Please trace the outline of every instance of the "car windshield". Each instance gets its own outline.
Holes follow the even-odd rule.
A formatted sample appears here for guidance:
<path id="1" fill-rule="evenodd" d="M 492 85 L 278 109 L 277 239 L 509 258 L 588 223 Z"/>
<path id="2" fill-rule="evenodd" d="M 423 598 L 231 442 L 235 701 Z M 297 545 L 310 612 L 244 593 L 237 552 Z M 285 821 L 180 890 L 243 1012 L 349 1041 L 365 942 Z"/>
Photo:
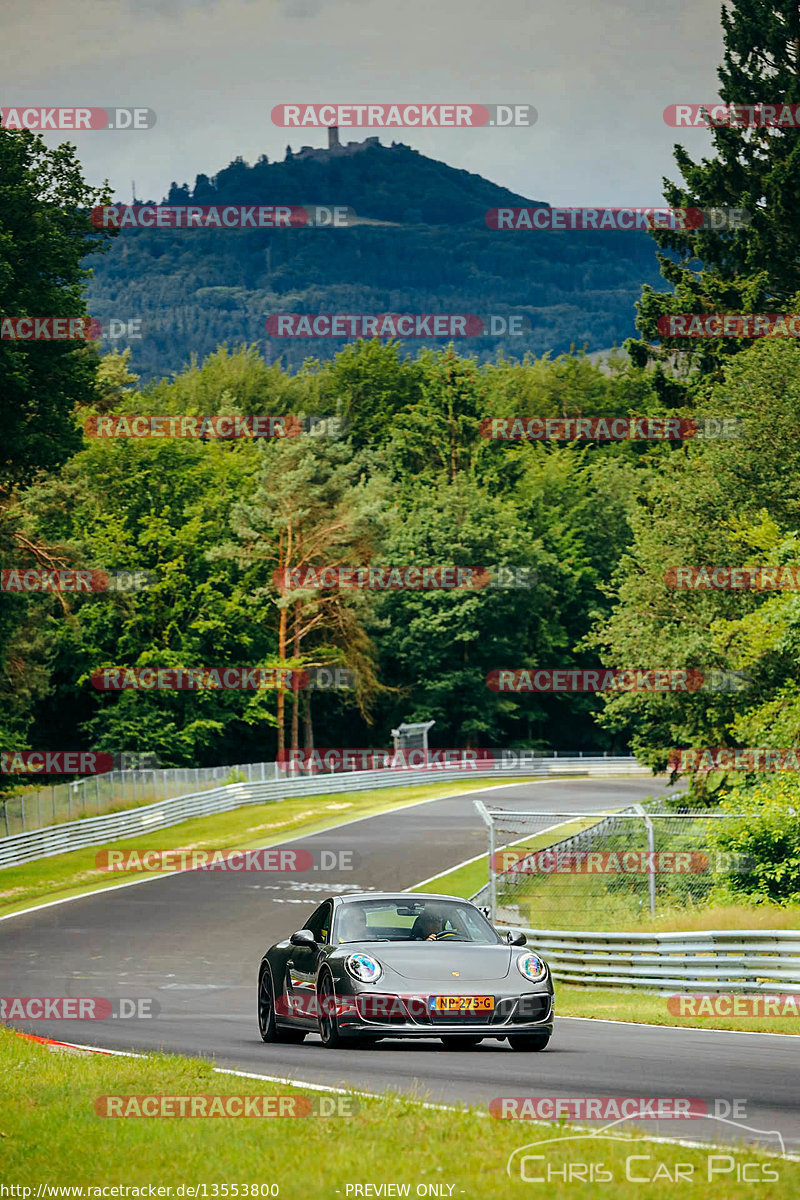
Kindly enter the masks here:
<path id="1" fill-rule="evenodd" d="M 333 943 L 386 941 L 441 942 L 469 942 L 487 945 L 500 943 L 502 940 L 480 911 L 470 903 L 451 900 L 416 900 L 412 897 L 400 897 L 391 899 L 382 898 L 371 901 L 353 901 L 342 905 L 337 915 Z"/>

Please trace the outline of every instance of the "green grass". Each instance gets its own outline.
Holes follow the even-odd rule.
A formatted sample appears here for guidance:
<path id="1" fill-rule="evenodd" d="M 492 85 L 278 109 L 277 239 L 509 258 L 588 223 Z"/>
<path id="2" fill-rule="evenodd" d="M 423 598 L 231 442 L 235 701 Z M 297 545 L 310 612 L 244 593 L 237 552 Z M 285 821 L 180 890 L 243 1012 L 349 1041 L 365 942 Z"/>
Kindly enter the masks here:
<path id="1" fill-rule="evenodd" d="M 493 785 L 491 780 L 475 780 L 373 789 L 368 791 L 307 796 L 243 807 L 228 813 L 193 819 L 165 829 L 140 834 L 121 840 L 0 870 L 0 916 L 43 902 L 59 899 L 146 876 L 141 872 L 102 871 L 95 865 L 98 853 L 114 848 L 159 849 L 206 849 L 257 848 L 277 844 L 296 834 L 305 834 L 327 829 L 343 822 L 399 808 L 424 800 L 459 793 L 465 794 Z M 515 784 L 535 780 L 514 779 Z"/>
<path id="2" fill-rule="evenodd" d="M 631 990 L 611 988 L 574 986 L 556 982 L 556 1012 L 558 1016 L 571 1016 L 655 1024 L 669 1026 L 688 1026 L 699 1028 L 800 1035 L 800 1017 L 769 1017 L 674 1015 L 669 1012 L 667 1005 L 668 997 Z M 794 991 L 788 986 L 775 985 L 774 994 Z M 703 993 L 704 988 L 687 985 L 683 990 L 687 992 Z"/>
<path id="3" fill-rule="evenodd" d="M 601 1018 L 633 1022 L 757 1032 L 800 1033 L 800 1021 L 793 1018 L 674 1016 L 667 1009 L 667 997 L 614 988 L 572 986 L 557 982 L 557 1011 L 559 1015 Z M 613 898 L 604 897 L 602 911 L 598 914 L 597 895 L 586 891 L 582 913 L 584 929 L 619 928 L 637 932 L 669 932 L 722 929 L 797 929 L 800 925 L 800 906 L 747 905 L 666 909 L 652 918 L 646 916 L 632 921 L 630 906 L 622 903 L 613 909 Z M 445 873 L 416 890 L 432 890 L 467 897 L 475 894 L 487 881 L 488 854 L 473 862 Z M 551 903 L 551 910 L 531 921 L 529 911 L 521 914 L 525 919 L 520 923 L 535 928 L 565 928 L 559 920 L 566 912 L 566 897 Z M 515 844 L 515 848 L 539 849 L 553 840 L 550 834 Z M 574 907 L 569 907 L 570 926 L 577 928 Z M 793 990 L 776 985 L 775 992 Z M 569 877 L 579 882 L 586 877 Z"/>
<path id="4" fill-rule="evenodd" d="M 666 932 L 737 929 L 774 929 L 797 930 L 800 926 L 800 904 L 748 903 L 707 904 L 687 896 L 656 896 L 657 912 L 650 917 L 646 896 L 646 876 L 632 877 L 634 890 L 629 893 L 609 891 L 604 879 L 576 874 L 537 876 L 517 891 L 497 898 L 500 908 L 506 903 L 520 909 L 519 923 L 534 928 L 580 929 L 597 931 Z M 482 855 L 473 861 L 445 872 L 412 891 L 434 890 L 468 898 L 478 892 L 488 882 L 488 855 Z M 508 844 L 516 851 L 529 852 L 554 844 L 552 831 Z M 596 819 L 566 823 L 558 831 L 558 841 L 590 826 Z"/>
<path id="5" fill-rule="evenodd" d="M 488 853 L 469 863 L 437 876 L 435 880 L 436 890 L 443 894 L 449 894 L 469 898 L 482 888 L 488 881 Z M 520 839 L 501 848 L 500 853 L 509 846 L 515 851 L 523 854 L 547 847 L 553 843 L 554 830 L 552 826 L 546 833 Z M 597 823 L 597 814 L 593 814 L 591 818 L 567 821 L 558 826 L 558 840 L 568 837 Z M 423 886 L 411 890 L 419 891 L 431 890 L 434 881 L 430 881 Z"/>
<path id="6" fill-rule="evenodd" d="M 407 1184 L 413 1197 L 419 1185 L 446 1185 L 444 1195 L 471 1200 L 532 1195 L 530 1183 L 505 1176 L 509 1153 L 529 1143 L 579 1132 L 567 1126 L 482 1118 L 477 1109 L 439 1110 L 424 1108 L 409 1097 L 349 1098 L 359 1109 L 350 1116 L 287 1118 L 106 1118 L 96 1115 L 94 1104 L 100 1096 L 207 1095 L 320 1096 L 297 1087 L 214 1073 L 210 1063 L 175 1056 L 149 1055 L 144 1058 L 122 1058 L 55 1052 L 0 1029 L 0 1076 L 5 1080 L 0 1105 L 0 1151 L 5 1185 L 50 1186 L 152 1185 L 166 1187 L 205 1184 L 209 1198 L 233 1186 L 277 1183 L 281 1200 L 347 1200 L 347 1185 Z M 603 1185 L 602 1195 L 614 1200 L 624 1197 L 674 1198 L 676 1163 L 689 1164 L 693 1171 L 691 1195 L 702 1200 L 753 1200 L 753 1182 L 736 1182 L 736 1169 L 749 1162 L 751 1173 L 776 1172 L 778 1179 L 755 1193 L 770 1200 L 788 1200 L 800 1190 L 800 1165 L 743 1148 L 741 1154 L 642 1141 L 583 1140 L 530 1148 L 529 1153 L 544 1153 L 551 1168 L 561 1171 L 574 1161 L 602 1162 L 615 1181 Z M 626 1181 L 626 1158 L 649 1155 L 631 1164 L 631 1174 L 661 1176 L 646 1189 Z M 691 1122 L 660 1122 L 659 1134 L 691 1138 Z M 584 1194 L 579 1186 L 556 1178 L 546 1193 L 556 1197 Z M 730 1169 L 706 1182 L 710 1163 Z M 266 1047 L 262 1059 L 264 1073 L 276 1072 Z M 529 1170 L 540 1173 L 544 1165 L 530 1162 Z"/>

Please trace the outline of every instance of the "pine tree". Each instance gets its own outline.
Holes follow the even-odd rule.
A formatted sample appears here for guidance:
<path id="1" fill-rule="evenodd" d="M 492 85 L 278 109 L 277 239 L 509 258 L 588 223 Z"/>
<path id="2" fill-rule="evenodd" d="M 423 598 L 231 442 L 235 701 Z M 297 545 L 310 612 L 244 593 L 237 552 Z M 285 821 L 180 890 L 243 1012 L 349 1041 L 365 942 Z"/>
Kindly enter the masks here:
<path id="1" fill-rule="evenodd" d="M 748 338 L 660 338 L 657 326 L 659 316 L 680 313 L 792 312 L 796 297 L 800 298 L 800 135 L 794 126 L 718 125 L 711 127 L 714 156 L 695 163 L 683 146 L 675 145 L 674 156 L 684 180 L 683 186 L 664 179 L 664 195 L 672 208 L 743 208 L 751 217 L 750 224 L 738 229 L 684 231 L 656 230 L 653 235 L 662 252 L 658 254 L 662 275 L 674 288 L 674 292 L 658 292 L 644 285 L 636 324 L 644 339 L 627 343 L 635 363 L 672 358 L 676 350 L 684 352 L 684 366 L 717 378 L 725 359 L 752 344 Z M 732 0 L 731 7 L 721 12 L 725 49 L 718 75 L 720 99 L 727 105 L 800 104 L 800 0 Z M 658 349 L 647 343 L 660 341 Z"/>

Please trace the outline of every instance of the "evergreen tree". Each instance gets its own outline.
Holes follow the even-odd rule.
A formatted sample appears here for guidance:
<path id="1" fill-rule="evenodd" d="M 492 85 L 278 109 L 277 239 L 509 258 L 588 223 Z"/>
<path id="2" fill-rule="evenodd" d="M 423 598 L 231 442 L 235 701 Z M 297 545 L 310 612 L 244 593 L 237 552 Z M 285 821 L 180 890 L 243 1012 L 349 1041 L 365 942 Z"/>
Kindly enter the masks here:
<path id="1" fill-rule="evenodd" d="M 689 231 L 655 230 L 653 235 L 662 252 L 658 256 L 663 277 L 674 287 L 674 293 L 658 292 L 644 285 L 637 324 L 644 338 L 627 344 L 635 362 L 672 358 L 676 350 L 685 352 L 684 365 L 702 375 L 714 374 L 719 379 L 723 360 L 752 344 L 751 338 L 659 338 L 657 323 L 659 316 L 680 313 L 738 313 L 791 311 L 794 297 L 800 292 L 800 143 L 797 127 L 788 123 L 770 126 L 722 124 L 711 127 L 714 156 L 695 162 L 683 146 L 675 145 L 675 159 L 684 180 L 683 185 L 664 180 L 664 194 L 671 207 L 745 209 L 752 219 L 745 227 Z M 718 73 L 721 100 L 727 105 L 792 104 L 800 103 L 800 3 L 796 0 L 736 0 L 721 12 L 725 49 Z M 648 344 L 660 340 L 659 349 Z"/>

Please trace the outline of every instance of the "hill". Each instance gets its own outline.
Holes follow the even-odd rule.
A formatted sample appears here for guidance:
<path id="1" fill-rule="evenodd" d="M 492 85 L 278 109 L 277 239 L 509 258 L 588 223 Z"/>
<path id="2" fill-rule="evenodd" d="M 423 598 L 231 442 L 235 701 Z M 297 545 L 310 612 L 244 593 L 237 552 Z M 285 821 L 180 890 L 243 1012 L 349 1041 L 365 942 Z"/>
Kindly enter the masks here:
<path id="1" fill-rule="evenodd" d="M 172 204 L 346 204 L 368 223 L 338 229 L 242 230 L 123 230 L 102 260 L 93 262 L 95 274 L 88 289 L 90 313 L 99 320 L 141 318 L 142 339 L 112 343 L 132 346 L 132 367 L 145 378 L 172 374 L 196 354 L 203 358 L 221 343 L 261 342 L 266 358 L 297 366 L 308 356 L 327 358 L 343 347 L 343 339 L 266 337 L 265 317 L 280 312 L 329 313 L 523 313 L 527 318 L 525 335 L 457 339 L 460 348 L 484 361 L 501 347 L 507 356 L 568 350 L 572 344 L 598 351 L 634 334 L 634 307 L 642 282 L 659 282 L 653 241 L 646 233 L 492 231 L 485 224 L 486 210 L 500 205 L 547 205 L 516 194 L 477 175 L 429 158 L 403 144 L 381 145 L 373 138 L 354 151 L 291 154 L 281 163 L 269 163 L 264 155 L 252 167 L 239 158 L 211 179 L 201 173 L 192 188 L 173 183 L 163 201 Z M 413 354 L 423 339 L 407 339 L 404 346 Z"/>

